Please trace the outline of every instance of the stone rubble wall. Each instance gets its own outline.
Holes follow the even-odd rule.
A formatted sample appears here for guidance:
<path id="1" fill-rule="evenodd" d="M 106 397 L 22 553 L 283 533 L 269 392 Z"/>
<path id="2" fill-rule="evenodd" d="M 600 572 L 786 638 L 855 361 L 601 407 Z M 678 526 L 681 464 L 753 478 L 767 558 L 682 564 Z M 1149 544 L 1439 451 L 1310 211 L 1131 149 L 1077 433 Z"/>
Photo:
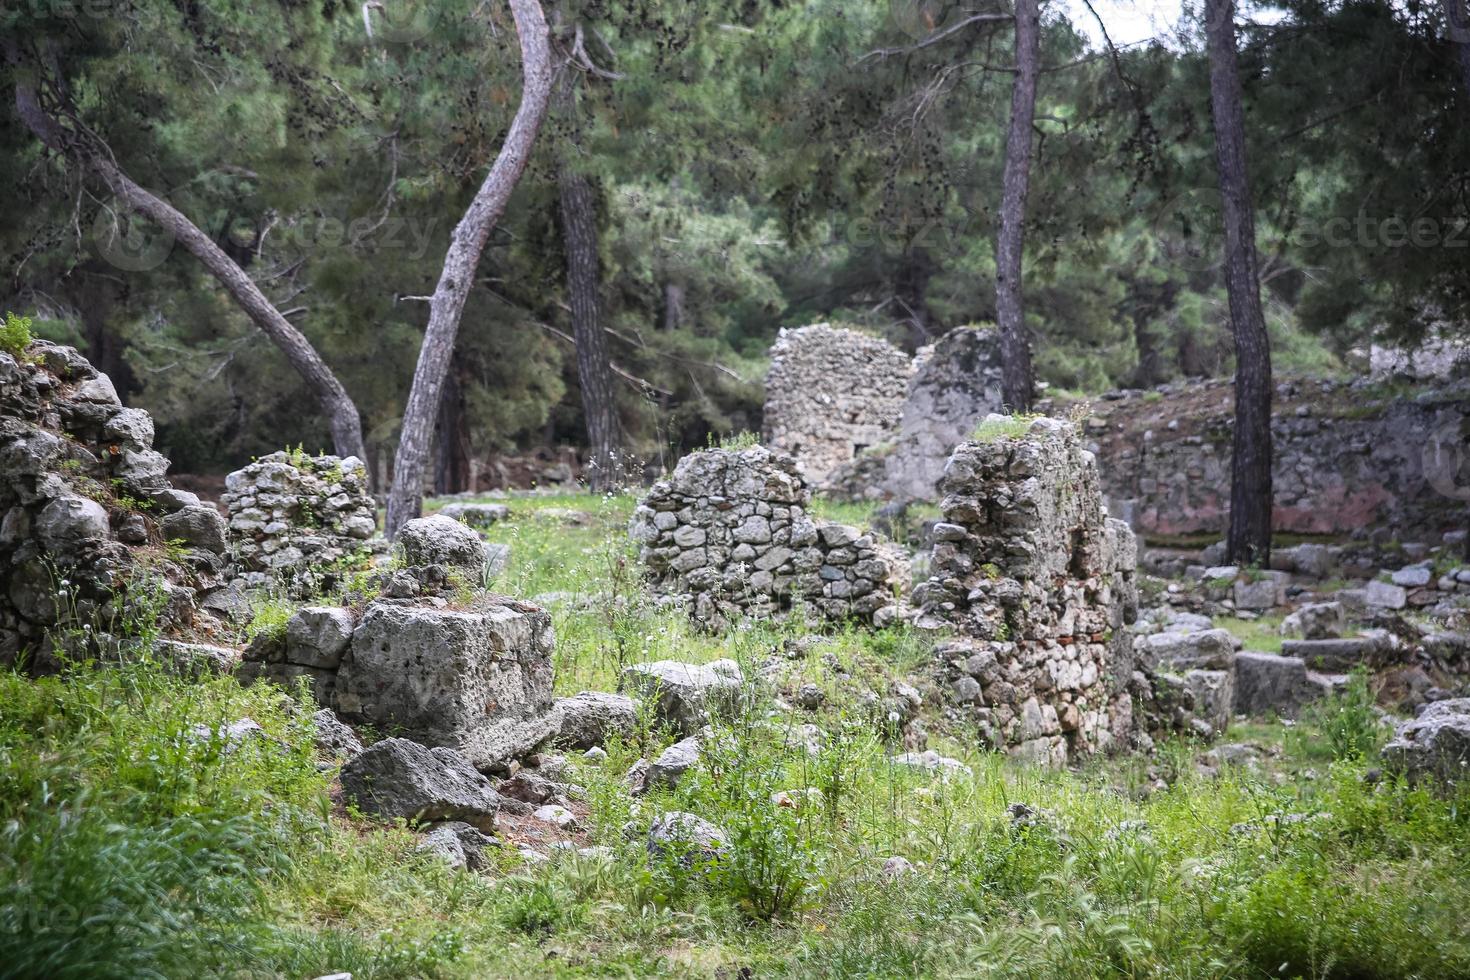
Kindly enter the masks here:
<path id="1" fill-rule="evenodd" d="M 154 427 L 146 411 L 123 407 L 112 383 L 73 348 L 36 341 L 19 357 L 0 352 L 0 623 L 0 664 L 24 658 L 30 670 L 47 671 L 59 666 L 58 652 L 76 657 L 105 656 L 117 652 L 110 629 L 151 617 L 160 606 L 164 628 L 175 635 L 194 629 L 207 635 L 216 624 L 207 606 L 227 573 L 225 522 L 216 510 L 192 494 L 172 488 L 165 475 L 170 461 L 152 448 Z"/>
<path id="2" fill-rule="evenodd" d="M 914 369 L 903 408 L 896 444 L 886 459 L 881 487 L 884 496 L 901 500 L 930 500 L 936 498 L 936 488 L 953 449 L 968 438 L 982 418 L 1002 410 L 1002 366 L 998 334 L 995 328 L 961 327 L 944 334 L 938 341 L 919 350 L 915 356 Z"/>
<path id="3" fill-rule="evenodd" d="M 367 471 L 360 460 L 326 455 L 315 457 L 276 451 L 227 476 L 224 502 L 228 509 L 232 548 L 250 587 L 264 585 L 273 580 L 298 583 L 306 595 L 315 590 L 320 572 L 365 549 L 376 531 L 376 503 L 367 491 Z"/>
<path id="4" fill-rule="evenodd" d="M 629 535 L 642 546 L 639 554 L 657 591 L 686 598 L 696 619 L 714 624 L 746 614 L 764 614 L 785 609 L 798 599 L 833 620 L 854 617 L 884 621 L 896 608 L 895 587 L 901 587 L 907 574 L 906 562 L 896 550 L 857 528 L 816 520 L 808 512 L 810 493 L 793 458 L 758 446 L 743 450 L 710 449 L 682 458 L 670 479 L 656 483 L 635 511 Z"/>
<path id="5" fill-rule="evenodd" d="M 1068 422 L 1042 417 L 1024 435 L 995 435 L 964 443 L 953 452 L 941 482 L 943 520 L 934 526 L 931 577 L 914 590 L 922 626 L 952 628 L 960 637 L 938 648 L 941 668 L 957 700 L 967 705 L 996 745 L 1027 759 L 1058 765 L 1075 756 L 1126 745 L 1132 730 L 1132 639 L 1125 626 L 1137 616 L 1136 555 L 1132 532 L 1103 514 L 1096 462 Z M 994 416 L 986 425 L 1009 426 L 1016 422 Z"/>
<path id="6" fill-rule="evenodd" d="M 774 450 L 794 456 L 800 463 L 805 481 L 820 488 L 835 469 L 852 461 L 861 450 L 889 442 L 897 433 L 912 366 L 906 354 L 881 339 L 825 323 L 781 331 L 771 350 L 771 364 L 765 381 L 764 442 Z"/>
<path id="7" fill-rule="evenodd" d="M 1462 384 L 1423 391 L 1411 397 L 1389 397 L 1369 383 L 1293 380 L 1278 383 L 1272 422 L 1274 522 L 1277 531 L 1316 534 L 1366 534 L 1370 528 L 1386 540 L 1437 541 L 1443 532 L 1464 527 L 1465 488 L 1470 488 L 1470 468 L 1459 421 L 1470 415 L 1470 386 Z M 1227 381 L 1171 387 L 1148 399 L 1137 393 L 1098 406 L 1088 434 L 1095 440 L 1105 492 L 1114 515 L 1127 520 L 1138 532 L 1152 536 L 1223 534 L 1228 524 L 1233 386 Z M 1458 496 L 1442 493 L 1438 485 L 1449 486 Z"/>

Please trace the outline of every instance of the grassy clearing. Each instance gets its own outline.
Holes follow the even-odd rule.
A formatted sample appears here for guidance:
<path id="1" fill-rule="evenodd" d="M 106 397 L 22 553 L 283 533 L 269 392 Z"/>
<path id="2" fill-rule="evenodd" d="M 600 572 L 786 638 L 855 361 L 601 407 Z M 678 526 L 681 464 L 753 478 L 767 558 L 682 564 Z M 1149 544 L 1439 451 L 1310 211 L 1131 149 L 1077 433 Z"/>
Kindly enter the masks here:
<path id="1" fill-rule="evenodd" d="M 349 970 L 358 978 L 528 976 L 1436 977 L 1470 976 L 1470 798 L 1363 779 L 1380 736 L 1359 692 L 1350 692 L 1290 727 L 1256 722 L 1226 736 L 1258 745 L 1255 761 L 1206 775 L 1195 765 L 1201 747 L 1168 743 L 1157 758 L 1098 760 L 1075 772 L 1043 772 L 976 749 L 979 740 L 925 699 L 930 744 L 973 769 L 944 779 L 895 765 L 882 700 L 894 679 L 925 676 L 929 644 L 913 632 L 844 630 L 818 637 L 799 624 L 755 623 L 722 637 L 702 635 L 640 596 L 620 531 L 632 506 L 625 500 L 582 497 L 511 501 L 516 515 L 492 534 L 516 548 L 503 588 L 518 594 L 561 592 L 580 597 L 555 603 L 561 690 L 612 687 L 619 664 L 660 657 L 736 657 L 752 678 L 739 715 L 720 727 L 701 767 L 674 789 L 630 799 L 620 777 L 636 758 L 657 751 L 673 737 L 649 724 L 599 766 L 573 758 L 573 781 L 585 787 L 589 828 L 578 841 L 608 847 L 606 857 L 559 856 L 545 866 L 523 865 L 509 846 L 492 875 L 453 873 L 414 853 L 412 832 L 355 818 L 340 808 L 309 753 L 309 717 L 285 694 L 219 680 L 188 684 L 145 665 L 38 681 L 0 674 L 0 976 L 311 976 Z M 648 856 L 640 835 L 661 810 L 690 810 L 726 828 L 734 846 L 713 866 Z M 825 695 L 815 712 L 784 709 L 807 682 Z M 246 716 L 264 733 L 232 742 L 219 727 Z M 1006 808 L 1020 802 L 1039 811 L 1029 826 L 1013 825 Z M 889 878 L 880 869 L 892 855 L 912 861 L 913 871 Z M 578 527 L 552 509 L 593 515 Z M 801 805 L 772 805 L 783 790 Z"/>

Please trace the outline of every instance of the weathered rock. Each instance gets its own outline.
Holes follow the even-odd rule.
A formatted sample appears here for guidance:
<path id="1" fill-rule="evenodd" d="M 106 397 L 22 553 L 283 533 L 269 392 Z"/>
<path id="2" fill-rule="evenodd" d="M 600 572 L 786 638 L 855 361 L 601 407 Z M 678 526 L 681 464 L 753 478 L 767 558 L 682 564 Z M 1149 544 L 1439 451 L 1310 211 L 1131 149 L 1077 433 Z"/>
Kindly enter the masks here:
<path id="1" fill-rule="evenodd" d="M 1220 670 L 1229 669 L 1235 648 L 1234 639 L 1226 629 L 1211 629 L 1194 633 L 1168 632 L 1153 634 L 1140 639 L 1140 655 L 1149 665 L 1158 665 L 1169 670 L 1205 669 Z"/>
<path id="2" fill-rule="evenodd" d="M 686 865 L 702 864 L 717 860 L 727 854 L 730 847 L 729 837 L 720 827 L 694 814 L 680 811 L 671 811 L 659 815 L 652 824 L 647 836 L 647 851 L 653 857 L 671 857 Z"/>
<path id="3" fill-rule="evenodd" d="M 342 760 L 353 758 L 363 751 L 363 746 L 353 731 L 346 725 L 330 709 L 320 709 L 312 715 L 314 734 L 314 744 L 318 753 Z"/>
<path id="4" fill-rule="evenodd" d="M 623 683 L 638 699 L 652 703 L 657 717 L 684 735 L 694 734 L 714 717 L 731 715 L 738 709 L 744 680 L 736 661 L 725 659 L 702 665 L 689 664 L 676 661 L 660 661 L 626 667 L 623 672 Z"/>
<path id="5" fill-rule="evenodd" d="M 439 564 L 473 573 L 477 582 L 486 563 L 487 555 L 484 541 L 475 530 L 453 519 L 440 514 L 429 517 L 410 520 L 400 529 L 396 540 L 408 564 L 418 566 Z"/>
<path id="6" fill-rule="evenodd" d="M 417 850 L 443 860 L 453 868 L 467 868 L 473 871 L 483 870 L 490 865 L 489 850 L 500 846 L 500 841 L 461 821 L 450 821 L 434 825 L 417 846 Z"/>
<path id="7" fill-rule="evenodd" d="M 1282 643 L 1282 655 L 1301 658 L 1310 669 L 1334 672 L 1347 672 L 1357 666 L 1369 663 L 1379 653 L 1379 644 L 1375 639 L 1359 637 L 1355 638 L 1315 640 L 1287 640 Z"/>
<path id="8" fill-rule="evenodd" d="M 1391 610 L 1397 610 L 1405 608 L 1407 601 L 1407 592 L 1403 587 L 1377 580 L 1373 580 L 1368 583 L 1363 591 L 1363 598 L 1368 605 Z"/>
<path id="9" fill-rule="evenodd" d="M 1463 783 L 1470 774 L 1470 697 L 1435 702 L 1426 706 L 1418 718 L 1399 726 L 1393 739 L 1383 748 L 1382 757 L 1387 767 L 1404 773 L 1412 779 L 1431 777 L 1453 784 Z"/>
<path id="10" fill-rule="evenodd" d="M 484 528 L 509 518 L 511 509 L 506 505 L 493 503 L 451 503 L 440 509 L 439 514 L 473 527 Z"/>
<path id="11" fill-rule="evenodd" d="M 350 720 L 401 733 L 429 745 L 451 747 L 482 768 L 500 766 L 553 736 L 559 723 L 551 696 L 553 637 L 549 614 L 535 606 L 487 594 L 464 610 L 429 608 L 384 601 L 371 604 L 357 629 L 337 675 L 336 696 L 339 711 Z"/>
<path id="12" fill-rule="evenodd" d="M 1284 592 L 1280 582 L 1270 577 L 1263 577 L 1252 580 L 1238 578 L 1233 587 L 1233 601 L 1237 609 L 1260 611 L 1270 609 L 1280 604 L 1284 599 Z"/>
<path id="13" fill-rule="evenodd" d="M 1279 632 L 1283 637 L 1313 640 L 1340 638 L 1345 626 L 1344 607 L 1338 602 L 1305 604 L 1284 618 Z"/>
<path id="14" fill-rule="evenodd" d="M 201 504 L 184 507 L 163 517 L 159 522 L 161 531 L 166 539 L 182 541 L 185 545 L 217 553 L 223 553 L 227 548 L 228 527 L 225 520 L 213 506 Z"/>
<path id="15" fill-rule="evenodd" d="M 1273 713 L 1286 718 L 1295 718 L 1303 705 L 1319 697 L 1323 692 L 1320 686 L 1311 682 L 1305 661 L 1298 657 L 1247 651 L 1236 653 L 1234 662 L 1235 688 L 1233 709 L 1235 713 L 1258 716 Z"/>
<path id="16" fill-rule="evenodd" d="M 1432 576 L 1431 568 L 1423 565 L 1416 565 L 1399 569 L 1392 574 L 1392 584 L 1407 588 L 1418 588 L 1426 586 L 1430 583 Z"/>
<path id="17" fill-rule="evenodd" d="M 586 749 L 603 746 L 612 734 L 625 738 L 633 734 L 637 725 L 638 706 L 636 701 L 624 695 L 601 692 L 583 692 L 573 697 L 561 699 L 557 702 L 557 710 L 561 718 L 561 727 L 556 743 L 571 748 Z"/>
<path id="18" fill-rule="evenodd" d="M 333 607 L 310 606 L 299 609 L 287 623 L 285 657 L 287 662 L 307 666 L 328 669 L 337 669 L 350 643 L 355 623 L 350 610 Z"/>
<path id="19" fill-rule="evenodd" d="M 700 758 L 701 744 L 701 736 L 695 735 L 684 739 L 666 748 L 650 765 L 647 776 L 646 787 L 664 786 L 673 789 L 688 771 L 698 766 Z"/>
<path id="20" fill-rule="evenodd" d="M 388 738 L 369 747 L 345 764 L 339 776 L 345 798 L 363 811 L 390 819 L 401 818 L 411 821 L 461 820 L 482 831 L 491 832 L 501 802 L 488 779 L 479 773 L 463 755 L 444 747 L 429 748 L 404 738 Z"/>
<path id="21" fill-rule="evenodd" d="M 106 510 L 95 501 L 78 495 L 70 494 L 54 498 L 42 508 L 33 520 L 32 531 L 42 547 L 56 556 L 58 561 L 68 562 L 74 559 L 80 550 L 95 547 L 109 538 L 109 524 Z"/>

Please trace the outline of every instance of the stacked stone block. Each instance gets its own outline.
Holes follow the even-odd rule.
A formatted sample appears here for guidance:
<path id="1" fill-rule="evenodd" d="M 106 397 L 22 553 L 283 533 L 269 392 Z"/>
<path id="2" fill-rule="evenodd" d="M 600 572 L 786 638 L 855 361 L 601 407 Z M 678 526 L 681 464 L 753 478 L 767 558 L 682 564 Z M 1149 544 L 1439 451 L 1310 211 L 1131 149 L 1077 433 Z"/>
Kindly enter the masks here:
<path id="1" fill-rule="evenodd" d="M 696 619 L 713 624 L 748 614 L 768 614 L 802 601 L 828 618 L 872 618 L 895 605 L 894 592 L 906 575 L 905 562 L 887 546 L 858 528 L 815 520 L 808 514 L 809 492 L 792 457 L 758 446 L 743 450 L 710 449 L 683 457 L 670 480 L 657 482 L 635 512 L 629 532 L 642 546 L 640 556 L 657 591 L 686 598 Z"/>
<path id="2" fill-rule="evenodd" d="M 931 576 L 914 590 L 923 625 L 952 627 L 962 638 L 940 646 L 939 657 L 950 684 L 997 745 L 1017 755 L 1052 764 L 1121 744 L 1131 735 L 1132 702 L 1128 687 L 1132 672 L 1131 638 L 1124 626 L 1137 616 L 1134 543 L 1128 528 L 1103 516 L 1095 460 L 1081 447 L 1070 423 L 1039 418 L 1022 434 L 1013 434 L 1018 422 L 992 416 L 983 427 L 999 434 L 960 445 L 951 457 L 941 483 L 943 521 L 934 526 Z"/>
<path id="3" fill-rule="evenodd" d="M 314 575 L 363 550 L 376 531 L 376 504 L 367 491 L 367 475 L 363 463 L 354 457 L 308 456 L 298 453 L 274 452 L 227 476 L 224 501 L 228 508 L 232 548 L 250 586 L 263 585 L 272 579 L 299 582 L 308 593 L 318 584 Z"/>

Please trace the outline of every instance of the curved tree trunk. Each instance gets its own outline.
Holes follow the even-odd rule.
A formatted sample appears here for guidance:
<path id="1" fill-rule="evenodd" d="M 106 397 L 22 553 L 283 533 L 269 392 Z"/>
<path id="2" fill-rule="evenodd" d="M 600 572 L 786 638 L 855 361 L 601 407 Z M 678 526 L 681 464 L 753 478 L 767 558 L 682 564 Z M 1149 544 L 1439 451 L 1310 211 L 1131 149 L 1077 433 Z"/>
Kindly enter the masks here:
<path id="1" fill-rule="evenodd" d="M 1022 283 L 1024 232 L 1039 61 L 1039 0 L 1017 0 L 1015 16 L 1015 71 L 1004 167 L 1001 219 L 996 248 L 996 309 L 1003 365 L 1003 399 L 1012 412 L 1030 411 L 1033 392 L 1033 378 L 1030 351 L 1025 331 Z"/>
<path id="2" fill-rule="evenodd" d="M 1232 0 L 1207 0 L 1205 10 L 1210 79 L 1210 93 L 1224 226 L 1225 273 L 1236 353 L 1235 406 L 1230 517 L 1227 538 L 1227 560 L 1241 565 L 1269 562 L 1272 525 L 1272 458 L 1271 413 L 1273 391 L 1270 349 L 1260 298 L 1252 202 L 1247 172 L 1241 86 L 1238 74 Z"/>
<path id="3" fill-rule="evenodd" d="M 521 47 L 523 83 L 522 100 L 498 156 L 452 236 L 438 283 L 430 303 L 430 315 L 403 418 L 384 530 L 391 540 L 401 526 L 420 511 L 422 483 L 441 391 L 464 308 L 485 243 L 526 166 L 547 107 L 553 81 L 548 32 L 541 6 L 536 0 L 509 0 Z"/>
<path id="4" fill-rule="evenodd" d="M 167 202 L 141 187 L 124 173 L 103 149 L 76 138 L 43 109 L 33 87 L 17 82 L 16 109 L 27 126 L 46 146 L 84 165 L 98 176 L 120 202 L 163 227 L 175 240 L 196 257 L 283 354 L 309 387 L 328 419 L 335 454 L 365 459 L 359 412 L 343 386 L 301 332 L 287 321 L 243 270 L 211 238 Z M 19 59 L 13 46 L 7 46 L 7 56 L 19 68 Z"/>

